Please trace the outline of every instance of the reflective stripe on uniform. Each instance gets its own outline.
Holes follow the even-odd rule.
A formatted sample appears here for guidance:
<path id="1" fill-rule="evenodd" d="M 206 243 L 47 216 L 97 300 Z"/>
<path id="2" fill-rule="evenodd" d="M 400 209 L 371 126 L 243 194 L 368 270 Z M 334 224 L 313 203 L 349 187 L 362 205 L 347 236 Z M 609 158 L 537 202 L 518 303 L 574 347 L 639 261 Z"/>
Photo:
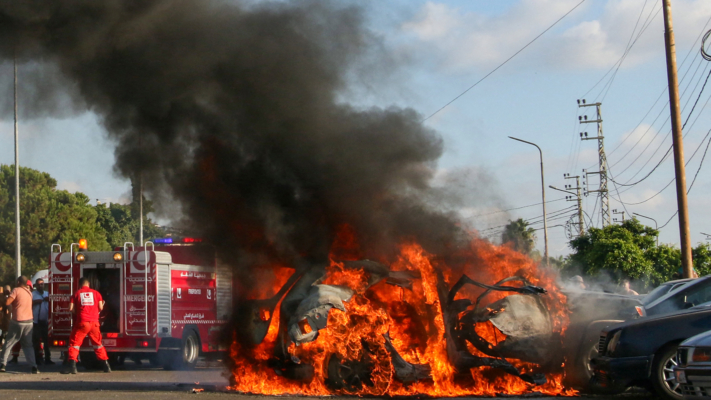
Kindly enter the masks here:
<path id="1" fill-rule="evenodd" d="M 93 348 L 95 349 L 99 349 L 103 347 L 103 345 L 97 345 L 99 346 L 94 345 Z"/>
<path id="2" fill-rule="evenodd" d="M 69 346 L 76 349 L 80 349 L 80 346 Z"/>

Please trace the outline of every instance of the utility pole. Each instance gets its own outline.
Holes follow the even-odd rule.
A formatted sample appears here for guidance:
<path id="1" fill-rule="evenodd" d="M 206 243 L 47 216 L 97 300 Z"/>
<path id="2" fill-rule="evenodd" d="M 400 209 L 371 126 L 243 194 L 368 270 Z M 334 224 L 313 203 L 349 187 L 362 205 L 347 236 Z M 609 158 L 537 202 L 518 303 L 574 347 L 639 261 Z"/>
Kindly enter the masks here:
<path id="1" fill-rule="evenodd" d="M 581 188 L 580 183 L 580 179 L 579 181 L 580 176 L 570 176 L 570 174 L 564 174 L 564 179 L 576 179 L 576 187 L 574 188 L 570 185 L 565 185 L 566 189 L 571 190 L 576 190 L 576 194 L 578 215 L 578 220 L 579 236 L 582 236 L 584 233 L 584 224 L 582 204 Z"/>
<path id="2" fill-rule="evenodd" d="M 139 176 L 139 213 L 140 217 L 139 232 L 140 230 L 139 237 L 139 247 L 143 246 L 144 242 L 143 241 L 143 186 L 142 173 L 140 173 Z"/>
<path id="3" fill-rule="evenodd" d="M 613 214 L 620 215 L 621 215 L 621 222 L 624 223 L 625 221 L 625 211 L 618 211 L 617 209 L 613 209 Z M 614 222 L 616 222 L 618 221 L 617 218 L 614 218 Z"/>
<path id="4" fill-rule="evenodd" d="M 599 171 L 593 172 L 585 172 L 587 180 L 587 175 L 595 174 L 599 175 L 599 190 L 587 190 L 588 193 L 599 192 L 601 206 L 600 211 L 603 228 L 611 223 L 609 204 L 608 180 L 607 175 L 607 163 L 604 148 L 604 139 L 602 127 L 601 106 L 599 102 L 588 104 L 584 100 L 578 100 L 578 105 L 580 108 L 585 107 L 596 107 L 597 116 L 595 120 L 588 120 L 587 115 L 583 116 L 579 116 L 579 121 L 584 124 L 591 123 L 597 123 L 597 136 L 589 138 L 587 132 L 581 132 L 580 135 L 581 140 L 598 140 L 599 166 Z"/>
<path id="5" fill-rule="evenodd" d="M 15 53 L 14 58 L 14 127 L 15 161 L 15 217 L 16 229 L 15 237 L 16 243 L 15 249 L 16 269 L 16 275 L 17 277 L 21 276 L 21 238 L 20 215 L 20 204 L 19 165 L 19 141 L 18 118 L 17 85 L 18 80 L 17 75 L 17 57 Z"/>
<path id="6" fill-rule="evenodd" d="M 672 127 L 677 199 L 681 249 L 683 278 L 692 278 L 693 270 L 688 210 L 683 144 L 682 128 L 679 99 L 677 70 L 676 61 L 675 42 L 672 21 L 672 14 L 670 0 L 663 0 L 663 10 L 665 33 L 665 47 L 670 105 Z"/>

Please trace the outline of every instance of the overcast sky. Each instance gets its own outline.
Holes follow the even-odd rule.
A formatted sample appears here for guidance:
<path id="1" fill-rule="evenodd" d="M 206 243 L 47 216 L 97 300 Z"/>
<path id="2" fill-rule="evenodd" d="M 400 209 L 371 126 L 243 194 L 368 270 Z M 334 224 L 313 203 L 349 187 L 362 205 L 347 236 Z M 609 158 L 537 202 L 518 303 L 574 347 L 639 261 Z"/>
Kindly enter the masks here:
<path id="1" fill-rule="evenodd" d="M 392 59 L 392 71 L 370 81 L 368 73 L 356 78 L 342 100 L 362 106 L 397 106 L 414 108 L 444 138 L 445 148 L 435 185 L 462 198 L 456 206 L 465 221 L 484 235 L 498 236 L 498 227 L 518 217 L 532 221 L 534 228 L 542 228 L 540 203 L 541 199 L 539 159 L 536 148 L 508 139 L 509 135 L 537 143 L 543 149 L 546 185 L 561 187 L 575 182 L 563 180 L 563 174 L 580 175 L 583 168 L 597 172 L 597 141 L 580 141 L 579 131 L 595 136 L 595 124 L 579 125 L 578 115 L 595 119 L 594 108 L 579 108 L 575 100 L 585 98 L 587 103 L 602 102 L 603 127 L 609 167 L 617 183 L 636 182 L 657 164 L 671 144 L 661 0 L 639 0 L 585 1 L 555 26 L 472 89 L 438 113 L 434 113 L 476 83 L 579 4 L 581 0 L 485 0 L 447 1 L 390 0 L 356 2 L 365 8 L 369 27 L 381 37 L 384 47 Z M 61 189 L 84 192 L 95 201 L 127 201 L 130 184 L 113 173 L 113 147 L 94 114 L 67 115 L 63 118 L 21 120 L 20 164 L 51 173 L 58 181 Z M 672 5 L 677 46 L 683 121 L 689 120 L 684 132 L 688 185 L 694 178 L 705 150 L 711 128 L 711 87 L 700 92 L 711 67 L 699 54 L 701 36 L 711 27 L 711 1 L 673 0 Z M 630 187 L 610 185 L 610 209 L 653 217 L 662 227 L 676 211 L 674 183 L 655 197 L 674 177 L 671 155 L 645 181 Z M 711 217 L 706 209 L 711 199 L 711 162 L 705 161 L 689 195 L 692 243 L 705 241 L 701 232 L 711 233 Z M 547 188 L 550 254 L 569 254 L 564 225 L 574 209 L 563 193 Z M 0 164 L 14 163 L 12 120 L 0 120 Z M 600 226 L 599 201 L 593 192 L 583 199 L 587 225 Z M 678 223 L 675 217 L 661 231 L 661 242 L 679 244 Z M 12 74 L 11 64 L 0 64 L 0 74 Z M 587 180 L 591 190 L 597 189 L 598 181 L 594 176 Z M 543 247 L 543 231 L 538 231 L 538 249 Z M 698 104 L 689 118 L 690 111 L 698 96 Z M 640 220 L 654 227 L 653 221 Z"/>

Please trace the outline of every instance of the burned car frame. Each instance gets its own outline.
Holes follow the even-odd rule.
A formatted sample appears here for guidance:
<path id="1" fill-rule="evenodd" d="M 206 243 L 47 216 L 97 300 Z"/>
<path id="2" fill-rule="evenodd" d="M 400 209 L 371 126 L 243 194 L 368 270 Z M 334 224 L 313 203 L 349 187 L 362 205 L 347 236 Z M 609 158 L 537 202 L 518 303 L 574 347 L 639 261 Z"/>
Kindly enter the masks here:
<path id="1" fill-rule="evenodd" d="M 490 367 L 519 378 L 528 384 L 537 385 L 546 383 L 545 371 L 561 367 L 558 361 L 548 353 L 560 339 L 553 331 L 551 316 L 540 298 L 547 293 L 545 289 L 535 286 L 522 276 L 512 276 L 490 285 L 476 281 L 463 274 L 450 289 L 439 271 L 436 288 L 438 311 L 442 316 L 446 341 L 446 356 L 460 377 L 471 379 L 471 368 Z M 295 381 L 310 382 L 315 375 L 314 366 L 294 355 L 293 346 L 300 346 L 317 340 L 321 331 L 327 327 L 329 314 L 332 309 L 346 311 L 345 304 L 379 283 L 411 291 L 413 282 L 421 278 L 415 271 L 393 271 L 385 265 L 369 260 L 337 262 L 345 269 L 363 271 L 367 276 L 365 287 L 357 295 L 352 288 L 324 283 L 328 273 L 327 265 L 304 265 L 298 268 L 271 299 L 243 300 L 235 312 L 236 337 L 239 342 L 253 346 L 259 345 L 265 338 L 274 316 L 278 310 L 278 333 L 268 365 L 279 376 Z M 345 359 L 337 355 L 329 355 L 324 364 L 327 376 L 326 383 L 331 389 L 353 392 L 364 386 L 373 385 L 371 370 L 375 368 L 371 357 L 376 350 L 366 340 L 362 340 L 359 359 Z M 405 385 L 432 379 L 430 365 L 407 361 L 397 350 L 390 332 L 381 335 L 392 369 L 392 378 Z M 476 324 L 490 323 L 500 331 L 503 340 L 493 344 L 477 333 Z M 524 373 L 507 359 L 514 359 L 537 365 L 538 369 Z M 461 294 L 467 285 L 483 289 L 483 293 L 471 300 Z M 485 306 L 485 298 L 495 292 L 502 293 L 504 297 Z"/>

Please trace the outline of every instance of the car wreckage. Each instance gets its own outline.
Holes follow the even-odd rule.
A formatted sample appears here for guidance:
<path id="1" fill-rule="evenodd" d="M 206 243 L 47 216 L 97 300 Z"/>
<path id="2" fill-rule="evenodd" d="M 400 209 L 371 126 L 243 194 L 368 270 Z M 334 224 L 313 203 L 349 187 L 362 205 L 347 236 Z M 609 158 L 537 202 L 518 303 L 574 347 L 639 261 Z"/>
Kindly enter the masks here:
<path id="1" fill-rule="evenodd" d="M 546 382 L 545 373 L 561 365 L 562 355 L 553 356 L 554 349 L 560 349 L 561 338 L 554 333 L 551 316 L 541 299 L 548 291 L 532 284 L 522 276 L 512 276 L 492 284 L 486 284 L 462 275 L 450 289 L 439 271 L 438 284 L 436 289 L 443 318 L 447 357 L 458 374 L 470 376 L 470 369 L 477 367 L 489 367 L 503 371 L 533 385 L 540 385 Z M 327 273 L 327 266 L 308 266 L 297 269 L 272 298 L 241 301 L 236 310 L 237 340 L 256 347 L 265 339 L 279 303 L 278 335 L 269 365 L 278 375 L 291 380 L 307 382 L 314 378 L 315 368 L 289 352 L 289 346 L 298 346 L 317 340 L 320 331 L 327 327 L 329 312 L 334 308 L 343 312 L 356 291 L 348 287 L 323 283 Z M 326 362 L 327 376 L 326 384 L 333 389 L 355 390 L 370 383 L 371 366 L 366 356 L 356 360 L 345 360 L 333 354 Z M 368 276 L 366 289 L 382 282 L 408 290 L 420 276 L 415 271 L 393 271 L 383 264 L 368 260 L 338 262 L 343 268 L 364 271 Z M 388 333 L 383 336 L 393 369 L 393 378 L 406 386 L 414 382 L 432 380 L 430 365 L 408 362 L 398 353 Z M 480 323 L 490 323 L 503 334 L 504 340 L 493 343 L 478 334 L 475 326 Z M 462 289 L 470 285 L 484 290 L 474 299 L 461 295 Z M 510 358 L 538 366 L 538 370 L 529 368 L 526 374 L 511 363 Z M 502 299 L 487 303 L 485 298 L 496 292 L 506 293 Z M 363 354 L 369 353 L 368 344 L 363 340 Z"/>

